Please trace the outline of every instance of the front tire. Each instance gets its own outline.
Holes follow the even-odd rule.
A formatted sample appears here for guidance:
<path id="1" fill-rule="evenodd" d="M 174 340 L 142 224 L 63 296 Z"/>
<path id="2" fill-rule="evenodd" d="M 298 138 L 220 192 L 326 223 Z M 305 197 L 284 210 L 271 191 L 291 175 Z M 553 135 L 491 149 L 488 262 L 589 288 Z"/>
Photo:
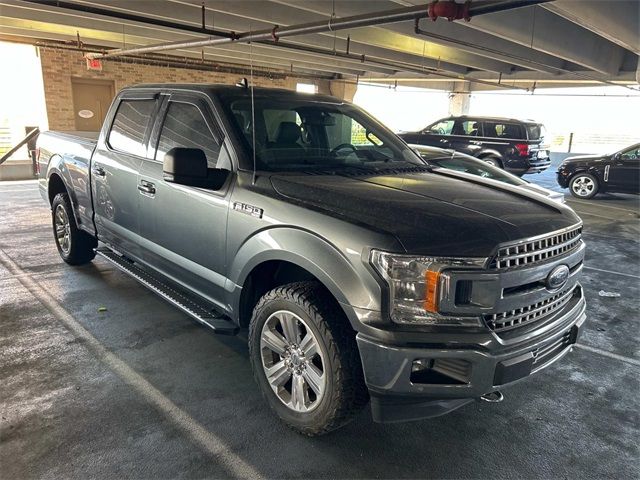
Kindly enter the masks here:
<path id="1" fill-rule="evenodd" d="M 255 379 L 270 406 L 283 422 L 300 433 L 310 436 L 322 435 L 343 426 L 368 402 L 368 393 L 365 384 L 354 332 L 345 316 L 333 298 L 318 282 L 309 281 L 284 285 L 268 292 L 260 299 L 253 312 L 249 330 L 249 351 Z"/>
<path id="2" fill-rule="evenodd" d="M 96 238 L 78 229 L 73 212 L 68 194 L 64 193 L 60 193 L 55 196 L 52 205 L 52 220 L 54 236 L 59 254 L 65 262 L 71 265 L 81 265 L 90 262 L 95 256 L 95 249 L 97 245 Z"/>
<path id="3" fill-rule="evenodd" d="M 572 195 L 577 198 L 585 199 L 589 199 L 595 196 L 599 190 L 599 184 L 597 179 L 593 175 L 586 173 L 578 173 L 572 177 L 569 183 L 569 188 Z"/>

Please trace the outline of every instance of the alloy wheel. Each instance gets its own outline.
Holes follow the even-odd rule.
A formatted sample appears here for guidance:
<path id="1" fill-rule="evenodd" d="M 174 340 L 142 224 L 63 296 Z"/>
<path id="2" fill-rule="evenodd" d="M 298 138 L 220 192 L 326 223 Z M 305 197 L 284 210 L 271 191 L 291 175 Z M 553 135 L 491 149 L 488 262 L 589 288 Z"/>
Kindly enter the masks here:
<path id="1" fill-rule="evenodd" d="M 293 411 L 304 413 L 310 412 L 318 406 L 326 391 L 326 368 L 325 355 L 316 336 L 306 322 L 299 316 L 289 311 L 282 310 L 272 313 L 264 324 L 261 332 L 260 343 L 262 364 L 267 381 L 280 401 Z"/>
<path id="2" fill-rule="evenodd" d="M 577 178 L 573 181 L 571 186 L 572 190 L 577 196 L 582 197 L 586 197 L 592 194 L 595 188 L 595 182 L 591 178 L 582 176 Z"/>
<path id="3" fill-rule="evenodd" d="M 57 242 L 65 256 L 69 254 L 71 247 L 71 233 L 69 219 L 66 211 L 62 205 L 57 205 L 54 216 L 54 225 Z"/>

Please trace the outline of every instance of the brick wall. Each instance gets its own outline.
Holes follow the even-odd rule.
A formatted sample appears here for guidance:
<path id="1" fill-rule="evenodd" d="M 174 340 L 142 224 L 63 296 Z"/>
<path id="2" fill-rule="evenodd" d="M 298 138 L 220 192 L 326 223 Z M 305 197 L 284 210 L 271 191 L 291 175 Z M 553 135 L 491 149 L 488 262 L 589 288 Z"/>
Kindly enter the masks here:
<path id="1" fill-rule="evenodd" d="M 111 80 L 115 82 L 116 92 L 125 86 L 141 83 L 217 83 L 234 84 L 243 76 L 239 74 L 203 71 L 180 68 L 143 65 L 103 60 L 103 71 L 87 71 L 86 63 L 80 52 L 44 48 L 40 48 L 40 52 L 46 105 L 50 130 L 75 130 L 71 77 Z M 293 77 L 273 79 L 255 76 L 255 85 L 277 88 L 295 88 L 297 82 L 311 83 L 309 80 L 299 80 Z M 328 87 L 318 83 L 320 92 Z"/>

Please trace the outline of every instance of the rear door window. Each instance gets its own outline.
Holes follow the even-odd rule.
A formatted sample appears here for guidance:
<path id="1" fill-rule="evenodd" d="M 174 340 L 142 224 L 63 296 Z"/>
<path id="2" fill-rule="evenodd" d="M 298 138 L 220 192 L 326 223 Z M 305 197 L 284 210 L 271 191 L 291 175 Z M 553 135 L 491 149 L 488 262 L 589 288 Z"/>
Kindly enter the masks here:
<path id="1" fill-rule="evenodd" d="M 474 120 L 456 120 L 451 133 L 452 135 L 467 136 L 479 136 L 480 123 Z"/>
<path id="2" fill-rule="evenodd" d="M 166 153 L 174 147 L 198 148 L 204 151 L 209 168 L 229 168 L 228 164 L 221 167 L 218 163 L 221 148 L 216 140 L 201 111 L 196 105 L 171 101 L 169 105 L 158 143 L 156 159 L 162 161 Z"/>
<path id="3" fill-rule="evenodd" d="M 524 129 L 522 125 L 514 123 L 494 121 L 485 121 L 483 126 L 484 136 L 491 138 L 498 138 L 511 139 L 526 140 L 526 137 Z"/>
<path id="4" fill-rule="evenodd" d="M 145 100 L 131 100 L 127 99 L 121 101 L 119 105 L 109 134 L 108 141 L 109 146 L 114 149 L 122 152 L 140 156 L 146 156 L 145 136 L 156 101 L 151 99 Z"/>

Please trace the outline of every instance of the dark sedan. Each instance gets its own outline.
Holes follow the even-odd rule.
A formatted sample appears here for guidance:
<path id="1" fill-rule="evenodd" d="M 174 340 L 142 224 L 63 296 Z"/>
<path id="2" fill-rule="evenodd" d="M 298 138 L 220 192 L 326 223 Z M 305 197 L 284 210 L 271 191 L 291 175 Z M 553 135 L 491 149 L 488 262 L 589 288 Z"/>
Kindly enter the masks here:
<path id="1" fill-rule="evenodd" d="M 566 158 L 557 171 L 557 183 L 563 188 L 569 188 L 572 195 L 578 198 L 589 199 L 602 192 L 640 193 L 640 142 L 613 154 L 580 156 Z"/>

